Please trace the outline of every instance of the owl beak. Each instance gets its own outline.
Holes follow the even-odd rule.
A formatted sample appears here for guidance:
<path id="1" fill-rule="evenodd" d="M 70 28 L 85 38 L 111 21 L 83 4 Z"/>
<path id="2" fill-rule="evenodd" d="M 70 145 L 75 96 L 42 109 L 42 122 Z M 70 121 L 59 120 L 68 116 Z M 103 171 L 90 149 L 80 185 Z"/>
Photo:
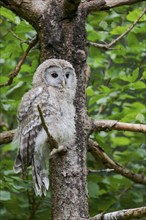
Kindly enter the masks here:
<path id="1" fill-rule="evenodd" d="M 62 87 L 65 87 L 66 83 L 66 80 L 63 78 L 61 82 Z"/>

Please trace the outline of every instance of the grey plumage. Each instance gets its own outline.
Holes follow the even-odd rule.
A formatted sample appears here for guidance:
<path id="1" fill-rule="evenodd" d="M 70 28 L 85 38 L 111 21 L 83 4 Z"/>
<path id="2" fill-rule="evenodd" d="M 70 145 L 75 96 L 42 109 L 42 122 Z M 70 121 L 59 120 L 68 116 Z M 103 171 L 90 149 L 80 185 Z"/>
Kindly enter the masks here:
<path id="1" fill-rule="evenodd" d="M 15 137 L 15 142 L 17 142 L 19 146 L 18 154 L 16 160 L 14 167 L 15 172 L 18 173 L 21 171 L 25 174 L 27 167 L 31 165 L 32 167 L 32 173 L 34 188 L 36 195 L 45 195 L 49 187 L 48 171 L 49 151 L 49 147 L 47 141 L 47 135 L 42 126 L 42 125 L 37 107 L 39 105 L 43 114 L 44 119 L 47 126 L 50 134 L 57 142 L 59 146 L 65 146 L 70 143 L 71 140 L 73 140 L 75 131 L 75 121 L 74 123 L 75 109 L 73 103 L 74 98 L 76 89 L 76 76 L 73 68 L 71 64 L 65 60 L 57 59 L 49 59 L 42 63 L 37 69 L 35 73 L 33 78 L 32 89 L 23 96 L 22 101 L 18 110 L 18 117 L 19 125 Z"/>

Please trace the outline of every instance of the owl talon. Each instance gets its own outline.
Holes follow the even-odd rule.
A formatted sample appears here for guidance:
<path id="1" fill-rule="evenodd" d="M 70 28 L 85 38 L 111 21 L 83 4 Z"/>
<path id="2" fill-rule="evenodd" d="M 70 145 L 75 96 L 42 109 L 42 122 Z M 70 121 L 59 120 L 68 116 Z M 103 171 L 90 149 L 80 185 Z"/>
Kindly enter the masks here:
<path id="1" fill-rule="evenodd" d="M 65 147 L 61 145 L 61 147 L 60 145 L 57 149 L 55 148 L 51 151 L 49 155 L 49 159 L 50 159 L 54 156 L 52 155 L 64 153 L 67 151 L 66 147 Z"/>

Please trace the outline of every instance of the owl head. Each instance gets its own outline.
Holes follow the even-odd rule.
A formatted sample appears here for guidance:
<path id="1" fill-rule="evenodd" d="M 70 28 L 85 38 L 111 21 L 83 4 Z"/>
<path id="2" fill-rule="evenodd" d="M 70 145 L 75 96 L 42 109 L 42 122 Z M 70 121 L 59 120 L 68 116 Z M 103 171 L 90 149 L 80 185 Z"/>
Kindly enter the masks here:
<path id="1" fill-rule="evenodd" d="M 68 61 L 60 59 L 49 59 L 40 64 L 36 71 L 34 75 L 33 82 L 33 86 L 41 85 L 43 83 L 44 85 L 44 82 L 46 86 L 51 86 L 56 88 L 63 89 L 75 90 L 76 88 L 76 75 L 73 67 Z"/>

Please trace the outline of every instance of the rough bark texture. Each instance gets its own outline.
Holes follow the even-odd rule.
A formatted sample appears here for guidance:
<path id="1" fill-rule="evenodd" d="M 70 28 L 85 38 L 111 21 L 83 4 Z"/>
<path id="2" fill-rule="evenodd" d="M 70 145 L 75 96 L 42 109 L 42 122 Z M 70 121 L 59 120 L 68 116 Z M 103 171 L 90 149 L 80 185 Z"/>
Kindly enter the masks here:
<path id="1" fill-rule="evenodd" d="M 146 0 L 99 0 L 101 1 L 93 0 L 89 1 L 91 0 L 87 1 L 83 1 L 83 5 L 81 6 L 85 7 L 83 8 L 87 10 L 87 13 L 89 13 L 92 11 L 107 10 L 118 6 L 126 5 L 129 5 L 140 2 L 145 1 Z"/>
<path id="2" fill-rule="evenodd" d="M 121 220 L 127 220 L 136 219 L 140 217 L 141 217 L 141 218 L 146 216 L 146 206 L 142 207 L 133 209 L 124 210 L 108 213 L 107 214 L 105 213 L 100 214 L 89 219 L 92 220 L 114 220 L 112 219 Z"/>
<path id="3" fill-rule="evenodd" d="M 66 154 L 61 156 L 55 156 L 50 162 L 50 175 L 51 181 L 52 203 L 52 219 L 58 220 L 63 219 L 76 219 L 87 219 L 88 217 L 87 193 L 86 186 L 86 146 L 87 132 L 85 128 L 86 117 L 85 96 L 85 77 L 84 70 L 86 66 L 86 56 L 85 47 L 86 43 L 85 32 L 85 15 L 79 9 L 74 18 L 64 16 L 64 12 L 62 4 L 57 1 L 51 1 L 49 8 L 45 12 L 39 21 L 39 28 L 38 32 L 41 49 L 41 61 L 50 58 L 59 58 L 64 59 L 70 61 L 73 65 L 75 69 L 77 75 L 78 81 L 78 85 L 75 102 L 76 110 L 76 143 L 69 146 Z"/>
<path id="4" fill-rule="evenodd" d="M 74 104 L 76 108 L 76 141 L 69 146 L 66 154 L 62 155 L 55 155 L 50 161 L 50 176 L 52 199 L 52 219 L 57 220 L 61 220 L 68 219 L 73 220 L 88 219 L 87 187 L 86 178 L 87 171 L 86 170 L 86 147 L 88 132 L 86 121 L 85 91 L 86 83 L 85 71 L 86 69 L 86 47 L 85 24 L 86 15 L 82 9 L 78 7 L 80 0 L 73 1 L 53 0 L 47 1 L 37 0 L 37 4 L 30 0 L 24 1 L 15 1 L 5 0 L 4 2 L 0 1 L 0 4 L 10 9 L 30 22 L 35 28 L 37 30 L 41 53 L 41 62 L 50 58 L 59 58 L 67 60 L 74 65 L 78 82 L 76 96 Z M 76 7 L 69 7 L 68 4 L 74 6 Z M 67 10 L 68 7 L 69 13 Z"/>
<path id="5" fill-rule="evenodd" d="M 16 130 L 12 130 L 10 131 L 6 131 L 0 134 L 0 144 L 5 144 L 11 142 L 14 136 Z"/>

